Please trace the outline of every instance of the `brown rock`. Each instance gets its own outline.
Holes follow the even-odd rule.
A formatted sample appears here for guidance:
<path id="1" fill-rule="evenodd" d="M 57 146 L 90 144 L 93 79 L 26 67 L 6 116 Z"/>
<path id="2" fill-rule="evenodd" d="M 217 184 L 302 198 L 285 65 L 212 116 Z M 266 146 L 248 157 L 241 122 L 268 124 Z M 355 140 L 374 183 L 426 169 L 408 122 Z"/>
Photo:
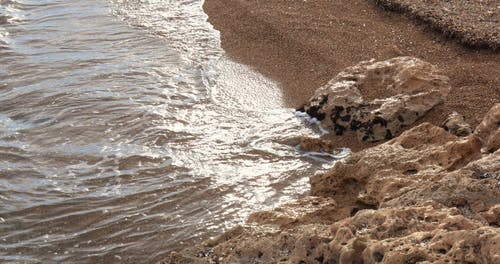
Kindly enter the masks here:
<path id="1" fill-rule="evenodd" d="M 488 221 L 488 223 L 492 226 L 500 227 L 500 204 L 497 204 L 489 209 L 489 211 L 484 214 L 484 218 Z"/>
<path id="2" fill-rule="evenodd" d="M 455 112 L 451 113 L 445 121 L 443 125 L 444 129 L 457 136 L 461 136 L 462 137 L 470 135 L 472 133 L 472 129 L 470 125 L 466 122 L 463 116 L 454 111 Z"/>
<path id="3" fill-rule="evenodd" d="M 399 133 L 403 127 L 411 125 L 436 105 L 442 102 L 449 92 L 450 88 L 447 77 L 440 75 L 437 69 L 432 65 L 416 58 L 410 57 L 397 57 L 389 60 L 377 62 L 373 60 L 362 62 L 341 72 L 327 84 L 317 90 L 304 108 L 307 113 L 319 120 L 338 135 L 341 135 L 348 131 L 356 131 L 359 139 L 365 141 L 377 141 L 391 138 Z M 386 98 L 378 98 L 376 91 L 383 88 L 391 96 Z"/>
<path id="4" fill-rule="evenodd" d="M 305 223 L 320 223 L 324 222 L 328 223 L 342 219 L 337 214 L 338 208 L 336 203 L 333 199 L 326 197 L 316 197 L 312 196 L 279 207 L 272 211 L 268 211 L 253 213 L 248 219 L 247 223 L 252 224 L 266 225 L 285 226 L 289 225 L 293 223 L 295 224 L 300 222 Z"/>
<path id="5" fill-rule="evenodd" d="M 496 103 L 485 116 L 483 120 L 476 129 L 475 134 L 478 137 L 483 141 L 484 146 L 484 150 L 488 152 L 494 152 L 500 148 L 500 103 Z"/>
<path id="6" fill-rule="evenodd" d="M 421 261 L 459 263 L 496 263 L 500 255 L 500 234 L 497 228 L 484 225 L 480 222 L 466 218 L 453 208 L 447 208 L 436 204 L 428 203 L 410 207 L 390 208 L 360 211 L 355 215 L 333 223 L 318 223 L 311 219 L 280 227 L 264 224 L 247 226 L 242 233 L 214 246 L 209 250 L 200 248 L 200 253 L 210 251 L 210 255 L 200 258 L 207 263 L 415 263 Z M 322 205 L 308 204 L 309 211 L 321 211 Z M 163 263 L 174 263 L 168 259 Z M 292 215 L 293 211 L 285 214 Z"/>
<path id="7" fill-rule="evenodd" d="M 404 133 L 399 137 L 386 143 L 355 154 L 343 161 L 338 162 L 330 172 L 311 177 L 311 191 L 313 195 L 326 196 L 332 197 L 340 204 L 351 207 L 353 212 L 361 209 L 408 205 L 417 201 L 432 200 L 450 206 L 458 207 L 471 217 L 483 211 L 500 202 L 500 191 L 498 187 L 498 173 L 500 169 L 500 156 L 496 153 L 480 156 L 481 142 L 474 136 L 463 139 L 453 136 L 442 129 L 427 123 L 425 123 Z"/>
<path id="8" fill-rule="evenodd" d="M 305 151 L 324 152 L 332 153 L 338 151 L 334 144 L 331 141 L 318 138 L 317 138 L 304 137 L 300 139 L 300 146 L 301 150 Z"/>

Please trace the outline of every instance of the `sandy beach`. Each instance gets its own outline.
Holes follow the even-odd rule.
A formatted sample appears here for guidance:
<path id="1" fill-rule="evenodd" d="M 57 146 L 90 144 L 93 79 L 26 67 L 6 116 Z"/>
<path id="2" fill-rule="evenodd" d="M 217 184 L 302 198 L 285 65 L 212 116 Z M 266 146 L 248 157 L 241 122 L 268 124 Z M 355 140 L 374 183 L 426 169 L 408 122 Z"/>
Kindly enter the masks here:
<path id="1" fill-rule="evenodd" d="M 486 48 L 469 48 L 458 39 L 452 38 L 418 20 L 405 15 L 387 10 L 373 1 L 364 0 L 344 1 L 265 1 L 261 0 L 235 1 L 207 0 L 203 8 L 209 16 L 209 20 L 221 33 L 222 46 L 233 59 L 255 67 L 259 71 L 281 83 L 285 99 L 288 106 L 297 108 L 304 104 L 318 87 L 326 83 L 344 68 L 369 59 L 383 60 L 397 56 L 411 56 L 419 58 L 438 66 L 446 76 L 450 77 L 452 89 L 445 103 L 435 108 L 418 122 L 430 122 L 439 126 L 452 111 L 458 111 L 473 126 L 477 125 L 486 111 L 500 98 L 500 56 L 498 51 Z M 339 147 L 347 144 L 355 150 L 371 145 L 362 146 L 355 144 L 353 140 L 344 137 L 335 139 Z M 385 91 L 381 89 L 363 92 L 383 96 Z"/>
<path id="2" fill-rule="evenodd" d="M 446 1 L 432 0 L 434 1 L 420 0 L 374 0 L 377 4 L 389 10 L 402 13 L 420 22 L 444 35 L 455 39 L 464 45 L 473 48 L 487 48 L 497 50 L 500 46 L 499 22 L 500 14 L 498 11 L 498 1 L 492 0 L 470 1 L 464 0 Z"/>
<path id="3" fill-rule="evenodd" d="M 310 196 L 269 210 L 251 214 L 247 222 L 195 247 L 172 253 L 163 263 L 437 263 L 497 263 L 500 259 L 499 242 L 500 206 L 500 70 L 498 6 L 494 1 L 443 1 L 365 0 L 344 1 L 312 0 L 291 1 L 237 0 L 232 1 L 206 0 L 204 7 L 211 23 L 220 31 L 223 49 L 234 59 L 250 66 L 279 82 L 288 107 L 302 108 L 309 114 L 333 125 L 333 131 L 358 128 L 366 129 L 377 143 L 360 142 L 352 133 L 303 141 L 300 147 L 315 151 L 326 151 L 339 147 L 351 147 L 353 155 L 337 162 L 328 172 L 310 175 Z M 410 108 L 392 115 L 393 120 L 380 118 L 388 108 L 367 109 L 378 104 L 378 99 L 389 97 L 391 103 L 419 97 Z M 386 140 L 380 140 L 374 128 L 381 128 Z M 388 128 L 403 129 L 403 133 L 393 134 Z M 402 94 L 394 95 L 395 90 L 403 90 Z"/>

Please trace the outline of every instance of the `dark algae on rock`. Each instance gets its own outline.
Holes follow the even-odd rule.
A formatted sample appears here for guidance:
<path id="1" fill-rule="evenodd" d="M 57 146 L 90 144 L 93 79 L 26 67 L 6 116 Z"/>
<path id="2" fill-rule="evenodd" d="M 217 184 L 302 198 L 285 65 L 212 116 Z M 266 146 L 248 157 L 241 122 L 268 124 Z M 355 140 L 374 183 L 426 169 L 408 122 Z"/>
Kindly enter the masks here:
<path id="1" fill-rule="evenodd" d="M 435 106 L 443 102 L 450 90 L 449 78 L 441 74 L 435 66 L 413 57 L 397 57 L 392 59 L 377 62 L 373 60 L 361 62 L 340 72 L 337 76 L 325 85 L 319 88 L 304 107 L 304 111 L 319 120 L 337 135 L 342 135 L 350 131 L 355 132 L 360 140 L 375 142 L 386 139 L 390 139 L 399 134 L 402 129 L 411 125 Z M 383 94 L 378 93 L 377 90 L 385 90 Z"/>

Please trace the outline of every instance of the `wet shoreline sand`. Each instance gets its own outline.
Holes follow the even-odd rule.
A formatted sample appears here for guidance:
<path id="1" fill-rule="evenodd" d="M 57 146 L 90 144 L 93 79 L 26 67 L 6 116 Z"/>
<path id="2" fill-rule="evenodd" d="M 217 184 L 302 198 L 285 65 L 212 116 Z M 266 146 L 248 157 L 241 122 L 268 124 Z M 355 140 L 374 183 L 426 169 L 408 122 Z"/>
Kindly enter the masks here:
<path id="1" fill-rule="evenodd" d="M 374 59 L 382 60 L 398 56 L 414 56 L 436 65 L 449 77 L 452 90 L 444 104 L 438 106 L 418 121 L 440 125 L 452 111 L 456 111 L 465 116 L 466 121 L 474 127 L 479 123 L 483 116 L 500 97 L 500 52 L 490 49 L 472 49 L 461 44 L 455 39 L 450 39 L 432 28 L 398 13 L 387 11 L 373 1 L 364 0 L 346 1 L 265 1 L 261 0 L 239 1 L 206 0 L 203 8 L 209 16 L 209 20 L 221 34 L 222 46 L 233 59 L 252 66 L 264 74 L 278 81 L 281 85 L 287 106 L 298 108 L 305 103 L 316 89 L 327 82 L 343 69 L 364 60 Z M 357 143 L 352 137 L 341 137 L 334 140 L 339 147 L 347 146 L 357 150 L 374 145 Z M 384 90 L 379 90 L 374 93 L 384 94 Z"/>
<path id="2" fill-rule="evenodd" d="M 382 60 L 403 55 L 420 58 L 435 65 L 449 78 L 452 89 L 448 98 L 400 135 L 382 144 L 362 144 L 352 137 L 337 137 L 331 142 L 313 142 L 313 147 L 351 147 L 355 152 L 347 158 L 336 163 L 330 171 L 310 176 L 310 196 L 271 210 L 251 214 L 246 224 L 238 226 L 213 239 L 178 253 L 173 251 L 162 263 L 413 263 L 441 261 L 459 263 L 496 263 L 500 259 L 498 227 L 500 222 L 500 204 L 498 186 L 500 167 L 500 58 L 498 50 L 473 48 L 463 43 L 471 40 L 455 34 L 445 34 L 434 25 L 422 25 L 426 20 L 409 13 L 409 17 L 380 8 L 376 3 L 407 3 L 403 0 L 385 1 L 356 0 L 352 1 L 305 0 L 293 1 L 236 0 L 232 1 L 206 0 L 204 7 L 216 29 L 221 30 L 222 47 L 235 59 L 252 66 L 281 83 L 288 106 L 300 108 L 316 90 L 345 68 L 370 59 Z M 440 127 L 451 111 L 458 111 L 476 130 L 468 136 L 456 136 Z M 385 87 L 359 87 L 360 94 L 383 97 L 389 93 Z M 458 0 L 446 3 L 465 4 Z"/>
<path id="3" fill-rule="evenodd" d="M 403 0 L 385 1 L 356 0 L 352 1 L 305 0 L 297 1 L 236 0 L 232 1 L 206 0 L 204 8 L 215 28 L 221 31 L 222 46 L 232 58 L 252 66 L 281 83 L 287 106 L 298 108 L 305 104 L 314 91 L 345 68 L 369 59 L 384 60 L 398 56 L 412 56 L 434 64 L 450 79 L 451 89 L 448 98 L 400 135 L 384 143 L 360 143 L 352 136 L 335 137 L 329 142 L 318 140 L 313 147 L 350 147 L 355 151 L 351 156 L 336 163 L 330 171 L 310 176 L 310 196 L 271 210 L 251 214 L 246 224 L 236 227 L 209 241 L 178 253 L 173 251 L 162 263 L 412 263 L 441 261 L 459 263 L 497 263 L 500 255 L 498 248 L 500 215 L 499 181 L 500 177 L 500 56 L 494 44 L 484 50 L 468 40 L 456 34 L 442 34 L 444 30 L 436 30 L 436 25 L 421 25 L 422 21 L 429 22 L 410 13 L 406 16 L 385 10 L 375 3 L 407 3 Z M 468 136 L 456 136 L 440 127 L 448 115 L 454 111 L 460 112 L 476 131 Z M 383 86 L 369 87 L 374 90 L 360 92 L 383 97 L 389 93 Z M 458 0 L 449 3 L 464 3 Z"/>

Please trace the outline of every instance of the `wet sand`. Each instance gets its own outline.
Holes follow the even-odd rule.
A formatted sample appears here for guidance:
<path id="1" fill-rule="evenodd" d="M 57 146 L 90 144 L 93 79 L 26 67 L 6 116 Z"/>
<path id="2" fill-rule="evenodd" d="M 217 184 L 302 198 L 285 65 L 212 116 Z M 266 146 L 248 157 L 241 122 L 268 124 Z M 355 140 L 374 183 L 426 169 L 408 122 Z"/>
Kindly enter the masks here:
<path id="1" fill-rule="evenodd" d="M 457 39 L 453 39 L 416 20 L 398 13 L 388 11 L 370 0 L 338 1 L 321 0 L 311 1 L 271 1 L 257 0 L 241 1 L 205 0 L 204 9 L 209 16 L 209 20 L 221 33 L 222 46 L 233 59 L 255 67 L 259 71 L 281 83 L 285 100 L 288 106 L 297 108 L 304 104 L 317 88 L 326 83 L 344 68 L 372 58 L 382 60 L 398 56 L 415 56 L 436 65 L 450 78 L 452 90 L 445 103 L 431 110 L 419 123 L 427 121 L 437 125 L 441 124 L 452 111 L 460 112 L 472 126 L 476 126 L 494 103 L 500 101 L 500 52 L 490 49 L 469 48 L 463 45 Z M 356 150 L 369 145 L 356 143 L 351 136 L 334 139 L 338 146 L 348 146 Z M 384 95 L 384 89 L 369 92 Z"/>
<path id="2" fill-rule="evenodd" d="M 214 239 L 180 252 L 173 252 L 162 263 L 338 263 L 407 263 L 443 261 L 447 262 L 496 263 L 493 256 L 498 256 L 498 247 L 493 246 L 498 240 L 498 192 L 499 150 L 500 98 L 500 56 L 494 45 L 474 45 L 471 40 L 446 32 L 445 28 L 404 9 L 391 8 L 404 14 L 389 11 L 376 3 L 407 3 L 432 17 L 441 6 L 439 1 L 371 0 L 338 1 L 320 0 L 232 0 L 206 0 L 204 7 L 213 25 L 221 32 L 222 46 L 234 59 L 252 66 L 281 83 L 288 107 L 300 108 L 316 90 L 345 68 L 371 58 L 382 60 L 402 55 L 417 57 L 436 65 L 449 77 L 452 90 L 443 104 L 436 107 L 403 134 L 384 144 L 360 144 L 354 136 L 331 138 L 332 142 L 315 139 L 301 142 L 302 148 L 317 151 L 344 146 L 352 148 L 355 152 L 330 170 L 310 177 L 311 196 L 269 211 L 258 212 L 250 215 L 246 225 L 237 226 Z M 439 127 L 452 111 L 458 111 L 474 128 L 481 122 L 473 134 L 465 138 L 452 135 Z M 490 28 L 478 28 L 472 13 L 456 13 L 457 17 L 442 17 L 439 21 L 463 22 L 488 36 Z M 358 87 L 365 97 L 385 97 L 390 93 L 383 87 Z M 463 0 L 450 0 L 442 5 L 466 4 Z M 464 5 L 450 11 L 460 11 Z"/>

